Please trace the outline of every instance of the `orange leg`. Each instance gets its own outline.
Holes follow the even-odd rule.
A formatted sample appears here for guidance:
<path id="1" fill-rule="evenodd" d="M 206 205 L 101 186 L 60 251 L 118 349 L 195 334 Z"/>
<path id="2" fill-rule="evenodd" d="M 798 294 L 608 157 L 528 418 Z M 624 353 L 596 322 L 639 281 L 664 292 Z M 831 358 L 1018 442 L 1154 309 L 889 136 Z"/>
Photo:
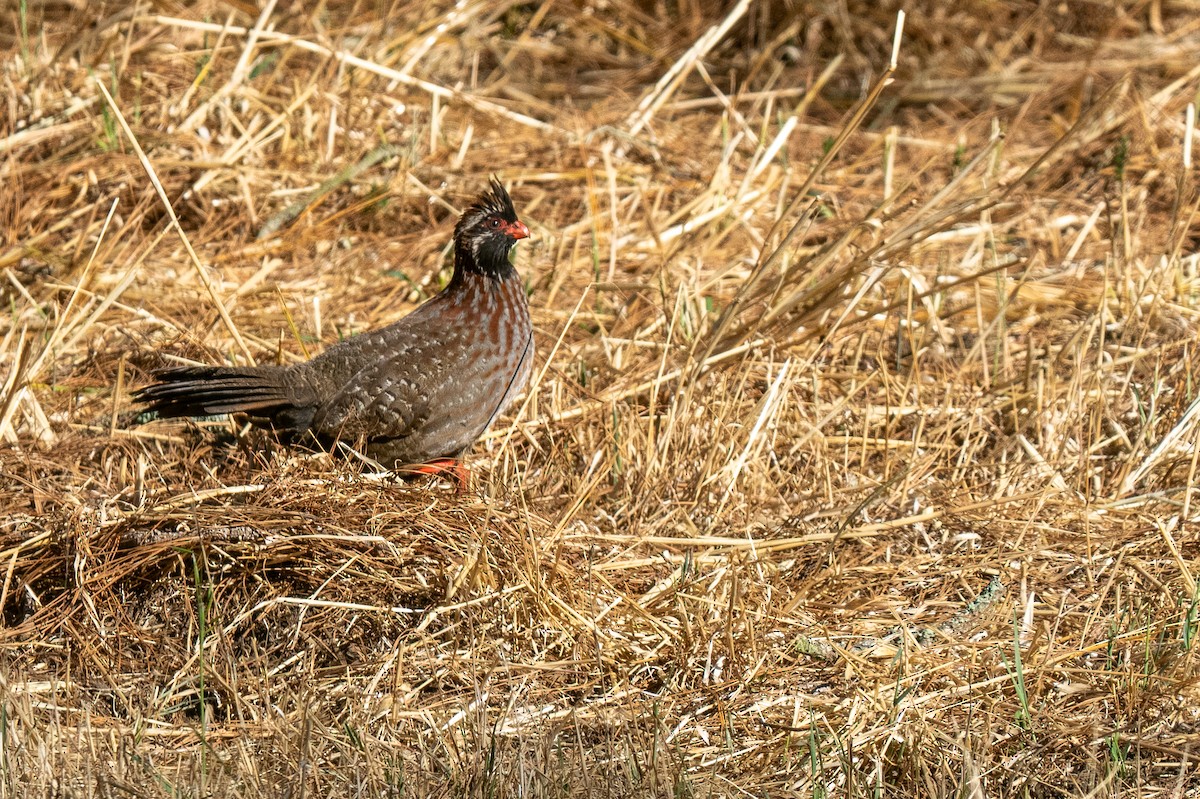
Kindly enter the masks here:
<path id="1" fill-rule="evenodd" d="M 457 493 L 466 493 L 469 485 L 470 471 L 461 461 L 450 458 L 444 458 L 410 468 L 407 474 L 416 475 L 446 476 L 457 487 Z"/>

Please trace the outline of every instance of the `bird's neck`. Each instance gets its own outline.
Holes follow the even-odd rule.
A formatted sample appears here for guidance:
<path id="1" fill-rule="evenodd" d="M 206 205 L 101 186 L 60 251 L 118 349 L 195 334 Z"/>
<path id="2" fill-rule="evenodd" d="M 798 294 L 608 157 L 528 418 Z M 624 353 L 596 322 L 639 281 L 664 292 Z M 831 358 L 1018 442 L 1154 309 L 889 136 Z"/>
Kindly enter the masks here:
<path id="1" fill-rule="evenodd" d="M 461 313 L 476 319 L 489 318 L 497 313 L 507 313 L 515 306 L 526 307 L 525 288 L 516 270 L 510 267 L 506 275 L 486 274 L 481 271 L 456 270 L 449 285 L 428 304 L 440 303 L 444 308 L 442 314 L 452 318 Z"/>
<path id="2" fill-rule="evenodd" d="M 455 248 L 455 262 L 452 283 L 460 283 L 466 280 L 482 278 L 499 282 L 517 277 L 517 272 L 509 260 L 507 251 L 491 247 L 473 246 L 466 242 L 459 242 Z"/>

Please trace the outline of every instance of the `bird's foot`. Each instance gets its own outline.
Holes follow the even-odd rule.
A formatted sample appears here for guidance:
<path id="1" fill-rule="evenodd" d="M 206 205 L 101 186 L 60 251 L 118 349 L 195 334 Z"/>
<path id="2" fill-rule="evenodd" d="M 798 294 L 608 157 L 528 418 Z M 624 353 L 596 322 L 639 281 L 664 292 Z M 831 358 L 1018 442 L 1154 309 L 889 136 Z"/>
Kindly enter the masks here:
<path id="1" fill-rule="evenodd" d="M 423 475 L 444 476 L 455 484 L 457 493 L 462 494 L 466 492 L 469 486 L 470 470 L 459 460 L 448 458 L 443 458 L 416 466 L 410 467 L 407 473 L 411 475 Z"/>

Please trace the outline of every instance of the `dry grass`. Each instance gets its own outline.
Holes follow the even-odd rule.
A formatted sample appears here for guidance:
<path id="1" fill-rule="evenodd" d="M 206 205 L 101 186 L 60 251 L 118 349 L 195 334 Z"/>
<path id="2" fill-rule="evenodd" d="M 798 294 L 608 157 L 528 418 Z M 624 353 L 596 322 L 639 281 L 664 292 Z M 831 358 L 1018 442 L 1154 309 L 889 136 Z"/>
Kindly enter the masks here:
<path id="1" fill-rule="evenodd" d="M 0 796 L 647 796 L 1186 797 L 1200 785 L 1196 467 L 1194 334 L 1200 301 L 1192 226 L 1198 197 L 1183 161 L 1184 108 L 1200 89 L 1200 31 L 1193 3 L 911 3 L 897 70 L 882 86 L 896 18 L 873 3 L 724 2 L 365 3 L 163 2 L 101 6 L 64 2 L 6 4 L 2 55 L 0 319 L 0 572 Z M 395 484 L 345 459 L 292 453 L 225 421 L 137 423 L 128 393 L 163 363 L 291 360 L 405 313 L 446 281 L 452 220 L 493 171 L 507 182 L 535 238 L 518 248 L 538 327 L 539 369 L 527 402 L 473 454 L 479 492 L 459 497 L 443 484 Z"/>

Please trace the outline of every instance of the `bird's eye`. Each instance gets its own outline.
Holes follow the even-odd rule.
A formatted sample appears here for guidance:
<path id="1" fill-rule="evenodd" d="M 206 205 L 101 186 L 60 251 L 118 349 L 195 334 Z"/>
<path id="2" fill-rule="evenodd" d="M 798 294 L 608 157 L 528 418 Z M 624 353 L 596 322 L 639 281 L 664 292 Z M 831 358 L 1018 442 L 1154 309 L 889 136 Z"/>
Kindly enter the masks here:
<path id="1" fill-rule="evenodd" d="M 488 227 L 494 230 L 501 228 L 501 220 L 496 217 L 492 217 L 487 220 Z"/>

